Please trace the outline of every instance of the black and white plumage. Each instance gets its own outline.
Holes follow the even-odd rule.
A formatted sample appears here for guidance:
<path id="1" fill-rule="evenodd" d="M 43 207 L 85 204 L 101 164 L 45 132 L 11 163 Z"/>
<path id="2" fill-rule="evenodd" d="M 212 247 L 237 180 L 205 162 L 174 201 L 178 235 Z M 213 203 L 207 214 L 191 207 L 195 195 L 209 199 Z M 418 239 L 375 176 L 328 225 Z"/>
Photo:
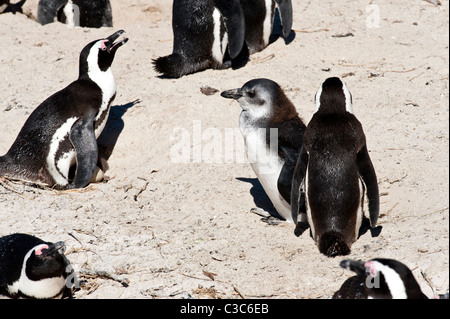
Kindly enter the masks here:
<path id="1" fill-rule="evenodd" d="M 413 274 L 407 266 L 400 262 L 392 259 L 377 258 L 366 262 L 350 260 L 343 260 L 340 264 L 341 267 L 356 273 L 356 275 L 346 280 L 338 291 L 333 295 L 333 299 L 429 299 L 422 291 Z"/>
<path id="2" fill-rule="evenodd" d="M 241 88 L 224 91 L 221 95 L 226 98 L 234 99 L 238 101 L 242 109 L 239 122 L 241 132 L 244 138 L 248 159 L 257 177 L 274 206 L 280 216 L 287 221 L 292 222 L 290 202 L 292 179 L 298 155 L 303 143 L 303 135 L 306 127 L 296 110 L 294 106 L 277 83 L 268 79 L 255 79 L 248 82 Z"/>
<path id="3" fill-rule="evenodd" d="M 98 0 L 94 1 L 90 0 L 39 0 L 37 19 L 40 24 L 44 25 L 58 21 L 66 24 L 72 27 L 78 26 L 83 27 L 99 28 L 102 27 L 111 27 L 113 26 L 111 5 L 109 0 Z"/>
<path id="4" fill-rule="evenodd" d="M 111 103 L 115 98 L 116 86 L 111 67 L 117 49 L 127 42 L 128 38 L 115 42 L 125 31 L 121 30 L 106 38 L 94 41 L 90 43 L 81 51 L 79 63 L 79 75 L 78 79 L 40 104 L 29 116 L 7 154 L 0 158 L 0 176 L 42 184 L 59 189 L 83 188 L 88 185 L 94 175 L 98 158 L 97 138 L 103 130 L 107 120 Z M 74 165 L 76 165 L 75 177 L 69 173 Z"/>
<path id="5" fill-rule="evenodd" d="M 172 27 L 174 36 L 173 51 L 171 55 L 158 58 L 153 61 L 156 72 L 172 78 L 176 78 L 207 69 L 221 69 L 231 67 L 240 67 L 246 63 L 250 54 L 260 51 L 268 45 L 273 26 L 276 6 L 278 7 L 283 25 L 283 35 L 287 36 L 291 32 L 292 20 L 292 7 L 291 0 L 174 0 L 173 5 Z"/>
<path id="6" fill-rule="evenodd" d="M 30 235 L 18 233 L 6 236 L 0 238 L 0 292 L 11 297 L 21 297 L 42 299 L 55 298 L 60 298 L 65 293 L 70 294 L 70 289 L 77 280 L 69 261 L 64 255 L 65 246 L 64 242 L 51 243 Z"/>
<path id="7" fill-rule="evenodd" d="M 298 159 L 293 179 L 292 192 L 292 218 L 303 231 L 310 226 L 312 236 L 319 248 L 320 252 L 330 257 L 349 254 L 352 243 L 357 239 L 362 221 L 365 193 L 367 193 L 370 223 L 373 228 L 376 224 L 379 212 L 379 193 L 376 175 L 369 155 L 365 137 L 362 126 L 353 113 L 351 94 L 342 80 L 338 78 L 329 78 L 321 86 L 316 96 L 316 110 L 306 129 L 304 136 L 304 143 Z M 307 224 L 297 219 L 300 208 L 302 188 L 305 192 L 307 217 Z"/>

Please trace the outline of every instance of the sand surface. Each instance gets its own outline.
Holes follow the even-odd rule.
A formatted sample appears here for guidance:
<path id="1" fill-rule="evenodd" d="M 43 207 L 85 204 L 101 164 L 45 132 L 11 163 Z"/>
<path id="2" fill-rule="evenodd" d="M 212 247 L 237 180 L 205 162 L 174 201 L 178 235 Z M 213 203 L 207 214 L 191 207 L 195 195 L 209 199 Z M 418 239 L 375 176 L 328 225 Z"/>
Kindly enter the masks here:
<path id="1" fill-rule="evenodd" d="M 24 15 L 0 14 L 0 155 L 6 153 L 30 113 L 45 99 L 78 78 L 78 54 L 87 43 L 124 28 L 130 41 L 117 52 L 113 67 L 118 90 L 103 143 L 114 147 L 106 174 L 107 182 L 92 185 L 85 190 L 63 193 L 4 182 L 0 186 L 0 236 L 16 232 L 29 233 L 49 241 L 65 241 L 74 268 L 108 272 L 129 280 L 128 288 L 113 279 L 82 276 L 88 283 L 74 294 L 78 298 L 329 298 L 351 274 L 338 267 L 341 258 L 328 258 L 320 254 L 308 233 L 296 238 L 293 223 L 270 227 L 249 211 L 254 207 L 268 208 L 270 203 L 247 161 L 225 151 L 226 135 L 237 131 L 240 108 L 236 102 L 224 99 L 217 93 L 208 97 L 200 92 L 201 87 L 209 86 L 220 91 L 240 87 L 250 79 L 264 77 L 280 83 L 306 123 L 311 119 L 314 109 L 314 96 L 320 84 L 329 76 L 343 76 L 353 96 L 354 110 L 364 129 L 371 158 L 378 177 L 381 196 L 380 233 L 376 238 L 367 231 L 352 247 L 351 259 L 394 258 L 409 266 L 428 297 L 449 290 L 449 70 L 448 52 L 449 0 L 442 0 L 440 6 L 421 0 L 293 1 L 295 39 L 288 45 L 280 38 L 263 51 L 254 55 L 245 67 L 237 70 L 209 70 L 177 79 L 162 79 L 153 71 L 151 60 L 172 53 L 171 1 L 112 0 L 114 27 L 97 29 L 69 28 L 59 22 L 43 26 Z M 183 137 L 188 141 L 187 149 L 201 149 L 202 153 L 190 152 L 185 163 L 177 163 L 171 155 Z M 31 18 L 36 15 L 37 0 L 28 0 L 25 9 Z M 236 134 L 239 146 L 242 142 L 241 134 Z"/>

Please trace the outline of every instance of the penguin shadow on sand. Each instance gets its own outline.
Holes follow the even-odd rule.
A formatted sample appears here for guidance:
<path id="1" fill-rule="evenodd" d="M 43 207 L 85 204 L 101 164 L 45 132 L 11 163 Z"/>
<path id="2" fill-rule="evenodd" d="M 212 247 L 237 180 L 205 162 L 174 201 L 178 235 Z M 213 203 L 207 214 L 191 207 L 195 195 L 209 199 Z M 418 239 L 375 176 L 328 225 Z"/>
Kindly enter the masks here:
<path id="1" fill-rule="evenodd" d="M 278 213 L 272 203 L 261 184 L 257 178 L 248 178 L 238 177 L 237 180 L 251 184 L 252 188 L 250 189 L 250 193 L 253 197 L 254 201 L 256 207 L 261 209 L 267 212 L 272 216 L 277 219 L 283 219 Z M 382 226 L 380 225 L 372 228 L 370 224 L 370 220 L 365 216 L 363 216 L 362 224 L 359 230 L 358 239 L 369 231 L 372 238 L 376 238 L 380 235 L 382 230 Z M 303 234 L 310 227 L 307 227 L 294 234 L 298 237 L 302 236 Z M 265 217 L 260 220 L 267 222 L 267 218 Z"/>
<path id="2" fill-rule="evenodd" d="M 279 215 L 265 191 L 261 184 L 257 178 L 248 178 L 238 177 L 237 180 L 251 184 L 252 188 L 250 189 L 250 193 L 253 197 L 254 201 L 256 207 L 261 209 L 267 212 L 276 219 L 283 220 L 283 218 Z M 264 217 L 260 220 L 267 222 L 267 217 Z M 277 224 L 272 224 L 275 225 Z"/>
<path id="3" fill-rule="evenodd" d="M 97 166 L 104 172 L 109 168 L 107 162 L 112 154 L 119 137 L 122 132 L 124 128 L 125 124 L 122 118 L 125 113 L 132 107 L 142 102 L 138 98 L 136 100 L 125 104 L 121 105 L 112 106 L 110 112 L 106 125 L 104 129 L 100 135 L 97 140 L 99 153 L 98 156 L 98 162 Z"/>

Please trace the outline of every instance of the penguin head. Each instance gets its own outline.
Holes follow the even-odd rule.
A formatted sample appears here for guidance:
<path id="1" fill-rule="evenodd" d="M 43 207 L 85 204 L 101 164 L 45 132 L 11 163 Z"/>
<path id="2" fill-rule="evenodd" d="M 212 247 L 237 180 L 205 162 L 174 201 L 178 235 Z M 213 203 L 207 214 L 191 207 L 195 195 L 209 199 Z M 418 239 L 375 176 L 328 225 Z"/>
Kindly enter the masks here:
<path id="1" fill-rule="evenodd" d="M 111 66 L 115 56 L 117 49 L 127 42 L 129 38 L 124 38 L 122 41 L 114 42 L 126 31 L 120 30 L 110 36 L 106 38 L 97 40 L 90 43 L 81 51 L 80 58 L 80 77 L 87 75 L 89 76 L 89 73 L 102 72 L 108 71 Z"/>
<path id="2" fill-rule="evenodd" d="M 367 296 L 372 299 L 424 299 L 428 298 L 422 292 L 419 285 L 408 267 L 400 262 L 390 259 L 377 258 L 366 262 L 347 260 L 343 260 L 340 264 L 341 267 L 355 272 L 362 282 Z"/>
<path id="3" fill-rule="evenodd" d="M 223 97 L 237 100 L 244 112 L 248 112 L 252 117 L 261 120 L 268 120 L 271 122 L 281 122 L 292 118 L 298 115 L 293 104 L 291 102 L 286 96 L 280 86 L 274 81 L 267 79 L 254 79 L 244 84 L 242 88 L 228 90 L 221 93 L 222 98 Z"/>
<path id="4" fill-rule="evenodd" d="M 28 279 L 33 281 L 37 281 L 48 278 L 61 277 L 65 270 L 65 264 L 64 255 L 65 246 L 64 242 L 58 242 L 56 243 L 45 243 L 38 245 L 31 249 L 25 262 L 25 273 Z"/>
<path id="5" fill-rule="evenodd" d="M 320 87 L 315 97 L 316 106 L 315 113 L 319 112 L 326 113 L 340 113 L 347 112 L 353 114 L 352 100 L 352 96 L 346 85 L 344 81 L 337 77 L 332 77 L 325 80 Z"/>

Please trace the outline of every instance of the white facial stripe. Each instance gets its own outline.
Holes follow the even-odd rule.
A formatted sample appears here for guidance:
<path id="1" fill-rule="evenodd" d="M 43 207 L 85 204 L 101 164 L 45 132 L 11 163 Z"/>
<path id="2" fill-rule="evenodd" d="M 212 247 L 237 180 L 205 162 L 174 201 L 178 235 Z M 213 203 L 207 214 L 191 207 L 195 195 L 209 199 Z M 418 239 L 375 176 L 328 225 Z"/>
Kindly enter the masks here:
<path id="1" fill-rule="evenodd" d="M 323 91 L 323 86 L 322 84 L 316 94 L 315 101 L 316 105 L 314 113 L 316 113 L 320 108 L 320 98 Z"/>
<path id="2" fill-rule="evenodd" d="M 272 4 L 273 0 L 265 0 L 266 14 L 263 27 L 263 38 L 265 46 L 269 45 L 270 36 L 272 32 L 273 25 L 272 10 Z"/>
<path id="3" fill-rule="evenodd" d="M 378 272 L 382 272 L 385 278 L 386 282 L 388 286 L 393 299 L 407 299 L 406 289 L 402 280 L 398 273 L 396 271 L 389 267 L 376 261 L 371 261 L 372 264 Z"/>
<path id="4" fill-rule="evenodd" d="M 342 84 L 342 86 L 346 101 L 346 111 L 352 114 L 354 114 L 353 111 L 351 95 L 347 87 L 345 82 L 341 80 Z"/>
<path id="5" fill-rule="evenodd" d="M 18 280 L 11 285 L 8 286 L 8 290 L 10 294 L 17 294 L 19 291 L 28 296 L 36 298 L 50 298 L 56 296 L 61 290 L 65 284 L 65 280 L 63 276 L 59 277 L 43 279 L 44 280 L 36 281 L 30 280 L 27 276 L 25 271 L 26 269 L 26 262 L 30 257 L 32 253 L 38 250 L 43 249 L 46 244 L 42 244 L 37 246 L 36 246 L 27 253 L 24 258 L 22 266 L 21 274 Z"/>
<path id="6" fill-rule="evenodd" d="M 345 82 L 341 80 L 343 93 L 344 93 L 345 99 L 346 111 L 352 114 L 354 114 L 352 104 L 351 94 L 347 87 Z M 323 90 L 323 86 L 322 84 L 316 94 L 315 101 L 316 104 L 314 113 L 316 113 L 320 108 L 320 100 Z"/>
<path id="7" fill-rule="evenodd" d="M 214 31 L 213 35 L 214 41 L 213 39 L 212 54 L 213 58 L 219 63 L 221 64 L 223 60 L 224 52 L 224 51 L 228 44 L 228 36 L 225 32 L 223 40 L 221 38 L 221 15 L 218 9 L 216 8 L 215 7 L 213 14 Z"/>
<path id="8" fill-rule="evenodd" d="M 89 78 L 99 86 L 102 92 L 102 104 L 100 109 L 94 121 L 98 121 L 104 111 L 109 111 L 109 102 L 116 92 L 116 86 L 112 71 L 110 67 L 105 71 L 100 70 L 98 63 L 98 53 L 102 46 L 103 41 L 101 40 L 95 43 L 91 49 L 87 59 L 88 65 L 88 74 Z M 98 127 L 95 132 L 96 138 L 100 135 L 105 125 L 107 120 L 107 116 L 105 116 L 104 120 Z"/>
<path id="9" fill-rule="evenodd" d="M 67 175 L 68 177 L 68 169 L 63 176 L 57 166 L 57 160 L 55 157 L 59 147 L 60 143 L 68 136 L 73 125 L 77 120 L 79 118 L 71 117 L 59 128 L 55 132 L 50 143 L 49 152 L 47 156 L 47 167 L 48 171 L 54 179 L 55 183 L 59 185 L 64 186 L 68 184 Z M 66 166 L 63 167 L 66 168 Z"/>

